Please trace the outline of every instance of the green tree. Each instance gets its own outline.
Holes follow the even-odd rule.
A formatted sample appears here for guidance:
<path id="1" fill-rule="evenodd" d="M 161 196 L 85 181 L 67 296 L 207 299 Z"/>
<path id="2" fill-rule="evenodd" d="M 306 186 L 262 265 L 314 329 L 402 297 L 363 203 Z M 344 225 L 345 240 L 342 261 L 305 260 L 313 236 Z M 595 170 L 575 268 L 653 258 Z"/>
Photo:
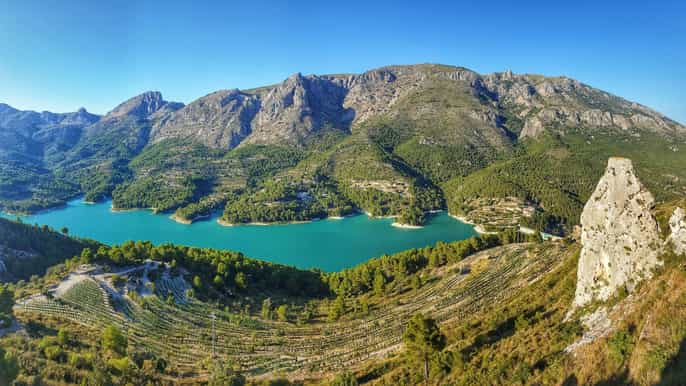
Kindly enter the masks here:
<path id="1" fill-rule="evenodd" d="M 288 306 L 284 304 L 282 305 L 280 305 L 277 309 L 277 316 L 278 320 L 283 322 L 287 321 L 288 315 Z"/>
<path id="2" fill-rule="evenodd" d="M 53 361 L 61 361 L 64 359 L 65 355 L 63 350 L 60 346 L 52 345 L 54 346 L 49 346 L 45 348 L 44 348 L 43 352 L 46 358 Z"/>
<path id="3" fill-rule="evenodd" d="M 411 359 L 419 361 L 423 363 L 424 371 L 424 379 L 428 381 L 429 373 L 429 361 L 446 346 L 446 338 L 440 330 L 435 320 L 429 318 L 425 318 L 422 314 L 415 314 L 410 320 L 406 329 L 403 335 L 403 340 Z"/>
<path id="4" fill-rule="evenodd" d="M 242 386 L 246 384 L 246 380 L 245 377 L 235 370 L 234 365 L 230 362 L 226 363 L 216 362 L 211 365 L 211 375 L 207 386 Z"/>
<path id="5" fill-rule="evenodd" d="M 16 358 L 7 353 L 0 347 L 0 385 L 10 385 L 17 376 L 19 372 L 19 369 Z"/>
<path id="6" fill-rule="evenodd" d="M 93 253 L 91 249 L 89 248 L 84 248 L 81 253 L 80 257 L 81 263 L 85 264 L 89 264 L 92 262 L 93 258 Z"/>
<path id="7" fill-rule="evenodd" d="M 411 279 L 411 285 L 413 290 L 416 291 L 421 287 L 421 279 L 418 274 L 414 274 Z"/>
<path id="8" fill-rule="evenodd" d="M 373 288 L 375 294 L 380 296 L 383 295 L 385 287 L 386 282 L 386 278 L 380 270 L 377 270 L 374 277 Z"/>
<path id="9" fill-rule="evenodd" d="M 263 300 L 261 310 L 261 314 L 263 319 L 271 319 L 272 315 L 272 309 L 271 311 L 272 306 L 271 299 L 267 298 Z"/>
<path id="10" fill-rule="evenodd" d="M 57 340 L 60 346 L 64 347 L 68 346 L 71 340 L 69 335 L 67 331 L 61 328 L 58 332 L 57 336 Z"/>
<path id="11" fill-rule="evenodd" d="M 345 300 L 343 296 L 338 296 L 330 307 L 328 317 L 329 321 L 335 321 L 339 319 L 346 311 Z"/>
<path id="12" fill-rule="evenodd" d="M 14 302 L 14 292 L 9 285 L 4 285 L 0 284 L 0 321 L 4 321 L 5 323 L 9 323 L 12 318 L 12 309 Z"/>
<path id="13" fill-rule="evenodd" d="M 365 316 L 369 314 L 369 304 L 367 300 L 365 299 L 364 298 L 361 302 L 361 314 Z"/>
<path id="14" fill-rule="evenodd" d="M 247 279 L 244 273 L 242 272 L 238 272 L 235 277 L 234 281 L 237 288 L 241 290 L 243 290 L 247 288 Z"/>
<path id="15" fill-rule="evenodd" d="M 337 374 L 333 381 L 331 382 L 330 386 L 356 386 L 359 384 L 354 374 L 346 370 L 345 372 Z"/>
<path id="16" fill-rule="evenodd" d="M 103 330 L 102 341 L 102 345 L 104 349 L 109 350 L 117 354 L 121 355 L 125 354 L 128 342 L 127 343 L 127 338 L 123 335 L 119 329 L 112 325 L 110 325 Z"/>
<path id="17" fill-rule="evenodd" d="M 81 384 L 83 386 L 113 386 L 114 384 L 111 376 L 107 370 L 105 364 L 98 361 L 94 366 L 93 370 L 88 377 L 84 378 Z"/>

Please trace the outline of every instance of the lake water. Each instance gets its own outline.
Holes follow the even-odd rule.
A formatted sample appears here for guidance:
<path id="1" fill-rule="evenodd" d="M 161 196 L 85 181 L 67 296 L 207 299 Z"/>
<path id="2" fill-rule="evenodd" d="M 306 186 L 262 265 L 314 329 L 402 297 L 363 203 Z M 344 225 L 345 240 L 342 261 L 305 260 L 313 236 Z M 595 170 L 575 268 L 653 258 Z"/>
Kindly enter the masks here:
<path id="1" fill-rule="evenodd" d="M 338 220 L 330 219 L 305 223 L 262 226 L 258 225 L 248 225 L 225 227 L 216 223 L 217 216 L 191 225 L 179 224 L 163 214 L 154 214 L 148 211 L 111 212 L 111 203 L 87 204 L 79 199 L 70 202 L 64 207 L 21 218 L 26 223 L 48 225 L 56 229 L 68 227 L 70 235 L 91 238 L 107 244 L 119 244 L 129 240 L 148 240 L 156 244 L 169 242 L 182 245 L 241 251 L 247 256 L 304 268 L 318 268 L 325 271 L 335 271 L 350 267 L 377 256 L 434 244 L 438 241 L 452 241 L 468 238 L 476 234 L 472 226 L 452 218 L 443 212 L 433 215 L 426 226 L 420 229 L 404 229 L 391 226 L 393 220 L 388 218 L 379 219 L 361 215 Z M 9 219 L 17 216 L 2 215 Z"/>

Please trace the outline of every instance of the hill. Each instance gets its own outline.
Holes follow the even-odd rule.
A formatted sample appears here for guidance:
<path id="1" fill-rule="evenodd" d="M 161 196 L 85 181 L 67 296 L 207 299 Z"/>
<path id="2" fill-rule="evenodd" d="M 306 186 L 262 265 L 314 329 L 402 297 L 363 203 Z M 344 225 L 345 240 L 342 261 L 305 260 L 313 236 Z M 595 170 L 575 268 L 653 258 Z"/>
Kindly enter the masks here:
<path id="1" fill-rule="evenodd" d="M 67 236 L 68 229 L 64 229 L 60 232 L 46 226 L 28 225 L 0 218 L 0 278 L 3 282 L 21 280 L 27 280 L 35 275 L 44 275 L 47 268 L 80 254 L 83 249 L 97 247 L 98 243 L 90 240 L 83 240 L 71 238 Z"/>

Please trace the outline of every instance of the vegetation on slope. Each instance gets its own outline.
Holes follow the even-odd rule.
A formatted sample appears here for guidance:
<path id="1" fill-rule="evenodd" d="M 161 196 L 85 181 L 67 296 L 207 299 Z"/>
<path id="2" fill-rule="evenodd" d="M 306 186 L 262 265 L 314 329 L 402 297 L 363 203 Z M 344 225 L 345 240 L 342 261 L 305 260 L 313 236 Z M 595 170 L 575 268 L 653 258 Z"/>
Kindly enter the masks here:
<path id="1" fill-rule="evenodd" d="M 53 268 L 46 277 L 17 287 L 18 297 L 34 294 L 37 298 L 17 307 L 18 316 L 25 324 L 29 335 L 25 337 L 12 335 L 0 340 L 0 346 L 8 348 L 13 358 L 19 358 L 19 377 L 24 383 L 40 378 L 49 385 L 57 382 L 76 383 L 91 377 L 138 383 L 161 382 L 165 377 L 211 379 L 235 375 L 236 367 L 232 365 L 218 367 L 207 356 L 212 338 L 210 312 L 217 315 L 216 325 L 222 332 L 217 348 L 223 358 L 233 358 L 240 371 L 252 374 L 273 371 L 279 366 L 302 367 L 285 359 L 277 360 L 281 365 L 272 364 L 275 350 L 301 350 L 308 358 L 310 371 L 337 371 L 364 359 L 363 351 L 341 343 L 351 339 L 384 346 L 398 338 L 404 322 L 417 306 L 429 306 L 420 299 L 434 291 L 447 295 L 454 282 L 446 279 L 452 270 L 439 274 L 434 273 L 478 251 L 498 244 L 524 240 L 523 235 L 512 232 L 501 237 L 489 236 L 413 250 L 374 260 L 349 271 L 328 275 L 248 259 L 237 253 L 164 245 L 155 247 L 147 243 L 129 243 L 115 247 L 101 246 L 97 249 L 84 249 L 81 255 Z M 126 299 L 111 295 L 91 279 L 80 282 L 58 297 L 40 295 L 49 284 L 66 276 L 80 264 L 97 262 L 106 266 L 132 267 L 148 259 L 168 262 L 169 274 L 152 270 L 146 277 L 153 281 L 151 296 L 129 292 Z M 353 324 L 377 325 L 373 318 L 384 318 L 383 331 L 375 339 L 358 334 L 369 330 L 348 325 Z M 107 326 L 114 326 L 126 339 L 128 349 L 114 349 L 103 340 L 116 334 Z M 317 352 L 327 347 L 346 347 L 344 351 L 329 349 L 330 359 L 316 360 L 312 350 Z M 185 275 L 193 289 L 182 289 L 172 278 L 177 274 Z M 302 346 L 303 334 L 323 343 Z M 110 276 L 111 284 L 121 290 L 121 276 Z M 416 306 L 398 306 L 392 298 L 405 299 Z M 376 272 L 372 285 L 361 272 Z M 127 278 L 132 283 L 142 280 L 141 275 Z M 445 300 L 455 301 L 463 296 L 449 295 Z M 238 332 L 239 341 L 234 340 L 232 330 Z M 425 292 L 438 285 L 446 287 Z"/>
<path id="2" fill-rule="evenodd" d="M 562 227 L 568 231 L 579 222 L 579 216 L 599 177 L 603 173 L 608 157 L 621 156 L 633 159 L 639 176 L 658 201 L 665 201 L 684 194 L 686 175 L 686 159 L 677 151 L 672 150 L 673 144 L 664 138 L 645 134 L 638 137 L 631 136 L 605 135 L 599 132 L 591 135 L 580 132 L 569 132 L 563 136 L 550 134 L 524 144 L 514 157 L 494 164 L 465 177 L 453 179 L 444 185 L 449 210 L 453 213 L 469 216 L 470 211 L 475 209 L 469 205 L 479 198 L 497 198 L 514 197 L 533 202 L 543 209 L 543 217 L 535 217 L 528 225 L 544 231 L 559 231 Z"/>
<path id="3" fill-rule="evenodd" d="M 480 116 L 488 117 L 492 113 L 487 106 L 491 98 L 485 94 L 478 94 L 468 83 L 452 82 L 445 79 L 436 78 L 422 84 L 420 88 L 405 96 L 393 105 L 391 111 L 384 115 L 375 117 L 364 122 L 357 130 L 420 172 L 428 179 L 437 183 L 441 183 L 453 177 L 466 175 L 487 165 L 500 156 L 509 153 L 512 143 L 506 131 L 496 127 L 490 122 L 481 120 Z"/>
<path id="4" fill-rule="evenodd" d="M 47 208 L 51 208 L 61 205 L 69 199 L 78 194 L 79 190 L 77 185 L 64 179 L 56 178 L 51 171 L 29 162 L 22 162 L 0 159 L 0 210 L 18 213 L 32 213 Z"/>
<path id="5" fill-rule="evenodd" d="M 102 289 L 93 281 L 83 281 L 58 298 L 32 302 L 16 310 L 30 335 L 13 335 L 0 339 L 0 345 L 9 353 L 7 359 L 24 383 L 39 378 L 48 384 L 78 383 L 87 377 L 157 384 L 171 377 L 201 381 L 233 379 L 243 384 L 246 376 L 268 373 L 267 379 L 277 379 L 282 371 L 297 379 L 301 371 L 309 374 L 307 383 L 333 378 L 367 384 L 410 385 L 426 381 L 430 384 L 549 384 L 576 379 L 579 383 L 622 382 L 677 384 L 682 374 L 680 346 L 686 337 L 680 303 L 685 299 L 683 257 L 667 256 L 665 269 L 638 289 L 636 297 L 621 297 L 609 305 L 628 303 L 629 309 L 615 331 L 570 356 L 562 350 L 580 338 L 582 329 L 576 319 L 564 319 L 574 296 L 578 245 L 565 243 L 519 244 L 492 249 L 497 245 L 526 240 L 524 235 L 511 231 L 498 236 L 486 236 L 383 256 L 345 271 L 328 274 L 293 269 L 243 258 L 240 254 L 166 245 L 155 247 L 143 242 L 85 252 L 67 263 L 68 268 L 93 261 L 129 267 L 150 258 L 168 262 L 170 269 L 185 273 L 194 285 L 193 291 L 177 293 L 165 274 L 148 273 L 155 284 L 153 295 L 142 298 L 129 294 L 132 301 L 104 300 Z M 408 321 L 413 320 L 413 334 L 405 333 L 405 350 L 391 350 L 387 356 L 372 353 L 399 343 Z M 219 367 L 211 358 L 211 346 L 221 358 L 234 358 Z M 298 352 L 299 362 L 288 358 L 287 352 Z M 214 347 L 212 325 L 220 331 Z M 419 313 L 434 319 L 437 324 L 415 315 Z M 313 287 L 302 286 L 308 280 Z"/>
<path id="6" fill-rule="evenodd" d="M 98 246 L 95 241 L 76 239 L 66 236 L 66 228 L 59 232 L 47 226 L 27 225 L 21 223 L 0 218 L 0 257 L 5 267 L 5 272 L 0 272 L 0 276 L 5 280 L 26 280 L 35 275 L 43 275 L 48 267 L 52 266 L 81 253 L 84 248 Z"/>
<path id="7" fill-rule="evenodd" d="M 91 263 L 112 264 L 118 266 L 129 266 L 133 264 L 143 264 L 147 259 L 168 263 L 173 267 L 182 267 L 192 273 L 195 295 L 201 299 L 211 299 L 217 301 L 237 293 L 257 295 L 261 294 L 280 293 L 285 296 L 310 296 L 314 297 L 327 295 L 328 291 L 322 281 L 320 272 L 301 270 L 292 267 L 249 258 L 238 252 L 217 250 L 205 248 L 196 248 L 164 244 L 155 246 L 148 242 L 129 242 L 113 247 L 101 246 L 96 250 L 85 249 L 76 260 L 82 263 Z"/>

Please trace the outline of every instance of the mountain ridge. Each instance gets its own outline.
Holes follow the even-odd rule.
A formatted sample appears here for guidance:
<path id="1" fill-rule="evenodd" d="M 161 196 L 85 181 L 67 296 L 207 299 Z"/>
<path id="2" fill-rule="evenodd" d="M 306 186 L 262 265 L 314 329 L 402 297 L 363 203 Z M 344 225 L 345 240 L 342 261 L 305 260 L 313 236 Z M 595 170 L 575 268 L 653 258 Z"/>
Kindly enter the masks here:
<path id="1" fill-rule="evenodd" d="M 647 141 L 658 143 L 661 152 L 678 154 L 686 134 L 686 128 L 655 111 L 567 77 L 548 77 L 507 71 L 482 75 L 463 67 L 432 64 L 384 66 L 357 74 L 306 75 L 297 72 L 279 83 L 245 90 L 231 89 L 215 91 L 186 104 L 165 101 L 160 92 L 149 91 L 126 100 L 102 117 L 62 130 L 62 138 L 47 137 L 41 142 L 29 136 L 38 130 L 32 114 L 13 113 L 17 117 L 29 117 L 24 121 L 13 119 L 1 134 L 10 139 L 0 139 L 0 154 L 8 162 L 0 176 L 0 204 L 5 210 L 30 211 L 58 204 L 80 193 L 93 202 L 111 196 L 117 208 L 153 207 L 161 211 L 180 209 L 190 217 L 178 215 L 184 222 L 230 202 L 232 214 L 240 213 L 246 204 L 241 197 L 265 188 L 266 181 L 275 181 L 281 192 L 250 203 L 264 208 L 279 202 L 278 211 L 256 221 L 304 220 L 323 215 L 341 214 L 353 206 L 377 215 L 395 215 L 421 223 L 416 212 L 445 208 L 444 200 L 453 214 L 463 214 L 451 204 L 455 184 L 470 185 L 477 181 L 460 179 L 510 160 L 517 168 L 523 154 L 531 155 L 543 147 L 559 156 L 572 153 L 564 162 L 572 162 L 572 169 L 588 167 L 578 153 L 602 138 L 622 144 L 621 151 L 636 151 Z M 550 211 L 568 230 L 579 219 L 578 197 L 590 194 L 585 188 L 566 193 L 567 186 L 556 187 L 571 199 L 574 210 L 564 212 L 552 207 L 534 186 L 519 187 L 539 211 Z M 310 192 L 315 199 L 312 203 L 298 202 L 291 190 Z M 536 171 L 530 157 L 525 159 L 526 174 Z M 669 170 L 659 174 L 662 179 L 683 174 Z M 482 205 L 480 196 L 472 194 L 467 200 Z M 615 155 L 607 152 L 609 145 L 602 145 L 602 157 Z M 589 167 L 596 173 L 602 167 L 594 164 Z M 474 186 L 473 192 L 483 191 L 485 187 Z M 260 167 L 268 159 L 274 166 Z M 243 217 L 224 219 L 231 223 Z"/>

